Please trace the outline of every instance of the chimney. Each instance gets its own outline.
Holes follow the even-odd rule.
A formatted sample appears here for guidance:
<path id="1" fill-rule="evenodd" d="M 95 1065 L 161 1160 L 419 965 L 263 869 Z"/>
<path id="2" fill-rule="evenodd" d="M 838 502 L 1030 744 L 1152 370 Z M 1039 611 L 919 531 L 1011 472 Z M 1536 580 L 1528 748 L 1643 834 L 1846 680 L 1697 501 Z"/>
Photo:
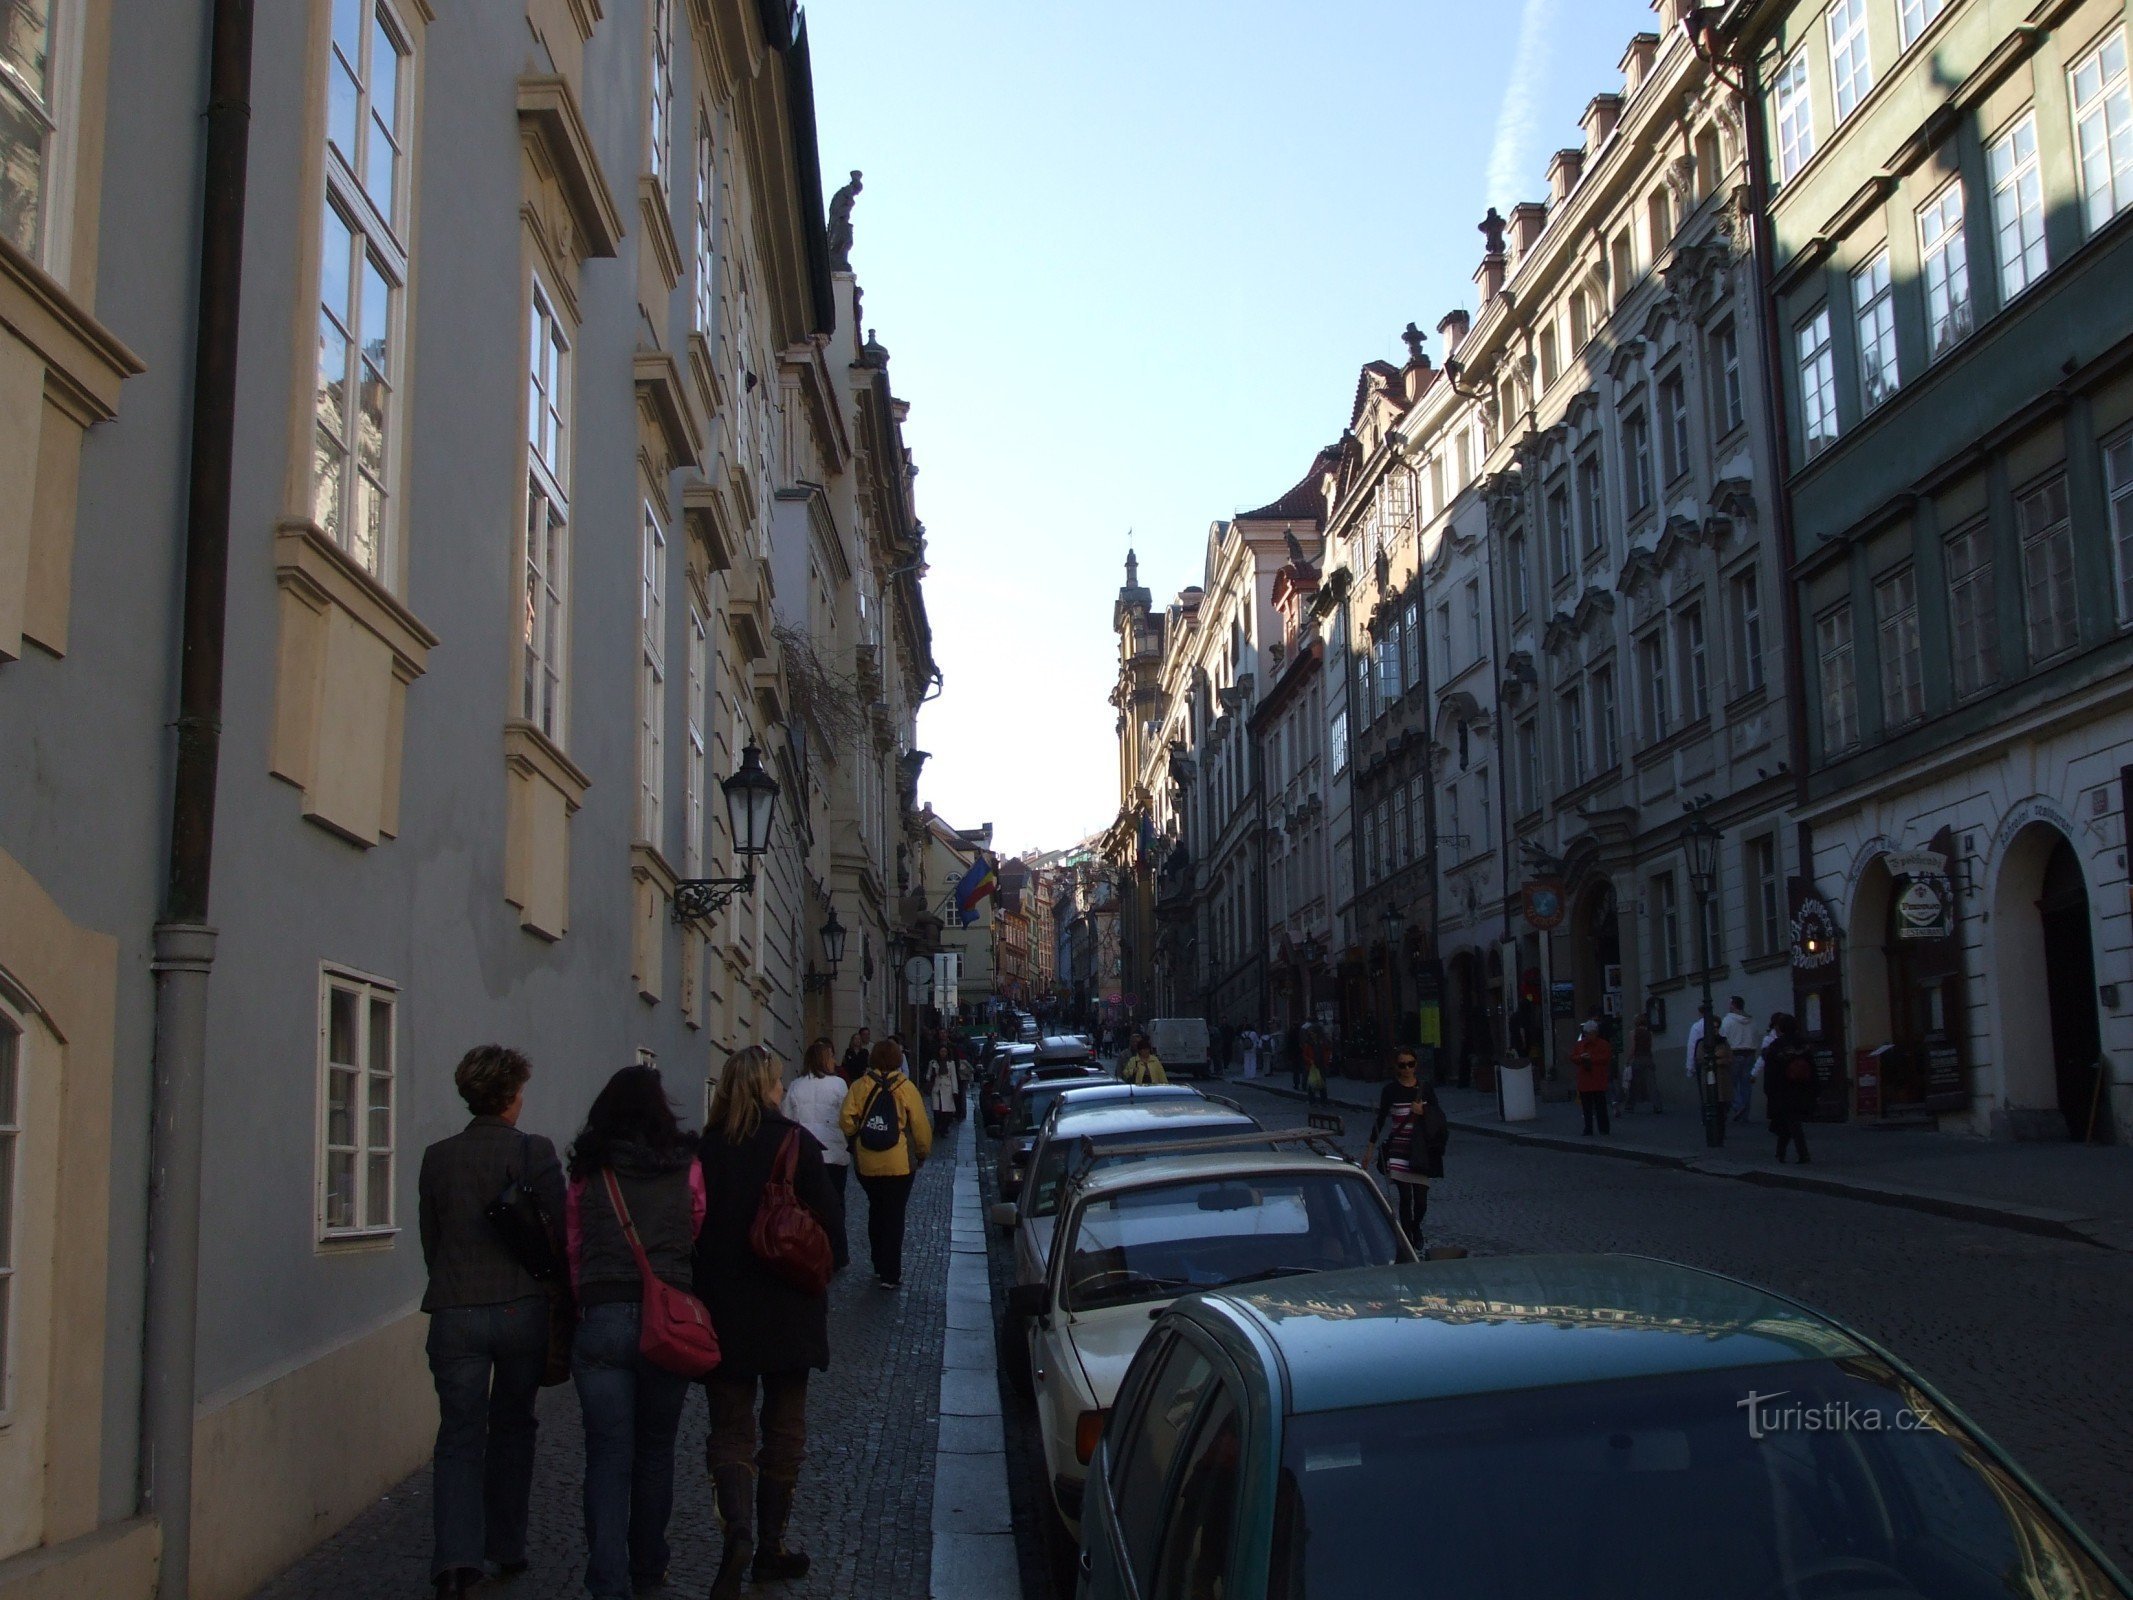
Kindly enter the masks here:
<path id="1" fill-rule="evenodd" d="M 1593 97 L 1580 120 L 1585 134 L 1585 149 L 1588 157 L 1596 153 L 1612 133 L 1618 123 L 1622 105 L 1622 97 L 1612 94 L 1603 94 Z"/>
<path id="2" fill-rule="evenodd" d="M 1536 243 L 1544 228 L 1549 209 L 1544 203 L 1528 201 L 1516 205 L 1511 213 L 1509 226 L 1512 260 L 1516 262 L 1523 259 Z"/>
<path id="3" fill-rule="evenodd" d="M 1485 306 L 1492 302 L 1501 291 L 1507 270 L 1507 259 L 1504 236 L 1507 223 L 1492 205 L 1478 228 L 1485 237 L 1485 254 L 1473 278 L 1480 293 L 1480 303 Z"/>
<path id="4" fill-rule="evenodd" d="M 1566 148 L 1557 151 L 1548 163 L 1547 174 L 1552 205 L 1561 206 L 1574 190 L 1581 176 L 1586 154 L 1582 148 Z"/>
<path id="5" fill-rule="evenodd" d="M 1438 325 L 1438 331 L 1444 343 L 1445 355 L 1448 360 L 1456 354 L 1471 325 L 1469 313 L 1462 309 L 1456 309 L 1445 316 Z"/>
<path id="6" fill-rule="evenodd" d="M 1694 0 L 1652 0 L 1653 9 L 1657 13 L 1662 36 L 1671 35 L 1694 5 Z"/>
<path id="7" fill-rule="evenodd" d="M 1660 42 L 1658 33 L 1637 33 L 1632 37 L 1619 64 L 1624 76 L 1624 99 L 1632 98 L 1648 76 L 1654 63 Z"/>

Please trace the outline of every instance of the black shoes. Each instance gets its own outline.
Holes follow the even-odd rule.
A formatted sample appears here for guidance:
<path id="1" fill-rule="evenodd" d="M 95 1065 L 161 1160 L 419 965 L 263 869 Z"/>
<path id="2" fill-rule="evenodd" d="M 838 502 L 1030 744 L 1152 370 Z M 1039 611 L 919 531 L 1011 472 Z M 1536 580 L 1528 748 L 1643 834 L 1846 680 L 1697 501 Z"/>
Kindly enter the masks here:
<path id="1" fill-rule="evenodd" d="M 724 1536 L 720 1563 L 709 1592 L 710 1600 L 740 1600 L 744 1578 L 755 1551 L 751 1496 L 753 1470 L 747 1466 L 718 1468 L 713 1473 L 718 1515 Z"/>
<path id="2" fill-rule="evenodd" d="M 805 1576 L 812 1563 L 806 1553 L 788 1548 L 783 1540 L 793 1503 L 794 1485 L 765 1478 L 758 1481 L 756 1500 L 758 1538 L 750 1575 L 755 1582 L 794 1580 Z"/>
<path id="3" fill-rule="evenodd" d="M 434 1595 L 437 1600 L 455 1600 L 473 1592 L 475 1586 L 483 1582 L 487 1575 L 484 1569 L 461 1567 L 450 1569 L 437 1575 L 434 1580 Z"/>

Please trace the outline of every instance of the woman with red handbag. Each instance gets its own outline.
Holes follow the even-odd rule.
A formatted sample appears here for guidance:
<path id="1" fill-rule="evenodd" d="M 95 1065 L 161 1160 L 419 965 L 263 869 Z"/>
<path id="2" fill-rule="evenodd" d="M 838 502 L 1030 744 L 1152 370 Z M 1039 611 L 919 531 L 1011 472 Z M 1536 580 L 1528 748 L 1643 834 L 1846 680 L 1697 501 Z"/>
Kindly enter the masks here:
<path id="1" fill-rule="evenodd" d="M 585 1587 L 596 1600 L 621 1600 L 664 1581 L 670 1556 L 666 1532 L 672 1505 L 676 1434 L 692 1373 L 676 1370 L 660 1337 L 671 1313 L 703 1310 L 692 1298 L 692 1246 L 704 1216 L 705 1198 L 692 1135 L 680 1128 L 657 1069 L 640 1065 L 618 1070 L 599 1094 L 569 1154 L 565 1215 L 569 1270 L 581 1320 L 572 1349 L 572 1373 L 581 1402 L 585 1439 L 584 1513 L 589 1549 Z"/>
<path id="2" fill-rule="evenodd" d="M 699 1149 L 708 1211 L 695 1248 L 695 1281 L 720 1337 L 721 1365 L 705 1379 L 711 1421 L 706 1453 L 725 1542 L 712 1600 L 740 1596 L 744 1570 L 757 1582 L 799 1578 L 808 1571 L 809 1557 L 784 1543 L 804 1450 L 807 1373 L 828 1366 L 826 1296 L 833 1258 L 824 1224 L 837 1213 L 817 1136 L 784 1114 L 783 1066 L 769 1050 L 756 1045 L 731 1055 L 720 1073 Z"/>

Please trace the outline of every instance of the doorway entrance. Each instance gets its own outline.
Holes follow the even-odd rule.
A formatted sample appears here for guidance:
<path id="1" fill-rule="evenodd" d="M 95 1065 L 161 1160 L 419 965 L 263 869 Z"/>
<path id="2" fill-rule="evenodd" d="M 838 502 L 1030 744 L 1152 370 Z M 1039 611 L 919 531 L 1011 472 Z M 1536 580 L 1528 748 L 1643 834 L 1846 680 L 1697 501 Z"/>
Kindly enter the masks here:
<path id="1" fill-rule="evenodd" d="M 2059 837 L 2047 862 L 2037 906 L 2042 932 L 2052 1058 L 2058 1108 L 2067 1125 L 2069 1136 L 2077 1141 L 2092 1136 L 2091 1119 L 2101 1124 L 2105 1106 L 2098 1092 L 2102 1072 L 2100 1027 L 2097 1009 L 2088 897 L 2079 861 L 2067 839 Z"/>

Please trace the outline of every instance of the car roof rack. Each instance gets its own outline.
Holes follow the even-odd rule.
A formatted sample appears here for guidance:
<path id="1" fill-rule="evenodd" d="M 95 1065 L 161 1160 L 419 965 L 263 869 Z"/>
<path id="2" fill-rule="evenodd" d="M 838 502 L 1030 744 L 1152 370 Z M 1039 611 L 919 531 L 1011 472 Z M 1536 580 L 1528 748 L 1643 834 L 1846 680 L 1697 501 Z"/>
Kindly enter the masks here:
<path id="1" fill-rule="evenodd" d="M 1337 1143 L 1346 1131 L 1339 1117 L 1326 1114 L 1312 1114 L 1311 1125 L 1303 1128 L 1240 1130 L 1234 1133 L 1179 1140 L 1147 1141 L 1136 1143 L 1099 1144 L 1093 1135 L 1080 1135 L 1075 1163 L 1068 1175 L 1068 1182 L 1078 1184 L 1089 1176 L 1099 1158 L 1111 1159 L 1264 1150 L 1269 1146 L 1302 1145 L 1351 1165 L 1357 1164 Z"/>

